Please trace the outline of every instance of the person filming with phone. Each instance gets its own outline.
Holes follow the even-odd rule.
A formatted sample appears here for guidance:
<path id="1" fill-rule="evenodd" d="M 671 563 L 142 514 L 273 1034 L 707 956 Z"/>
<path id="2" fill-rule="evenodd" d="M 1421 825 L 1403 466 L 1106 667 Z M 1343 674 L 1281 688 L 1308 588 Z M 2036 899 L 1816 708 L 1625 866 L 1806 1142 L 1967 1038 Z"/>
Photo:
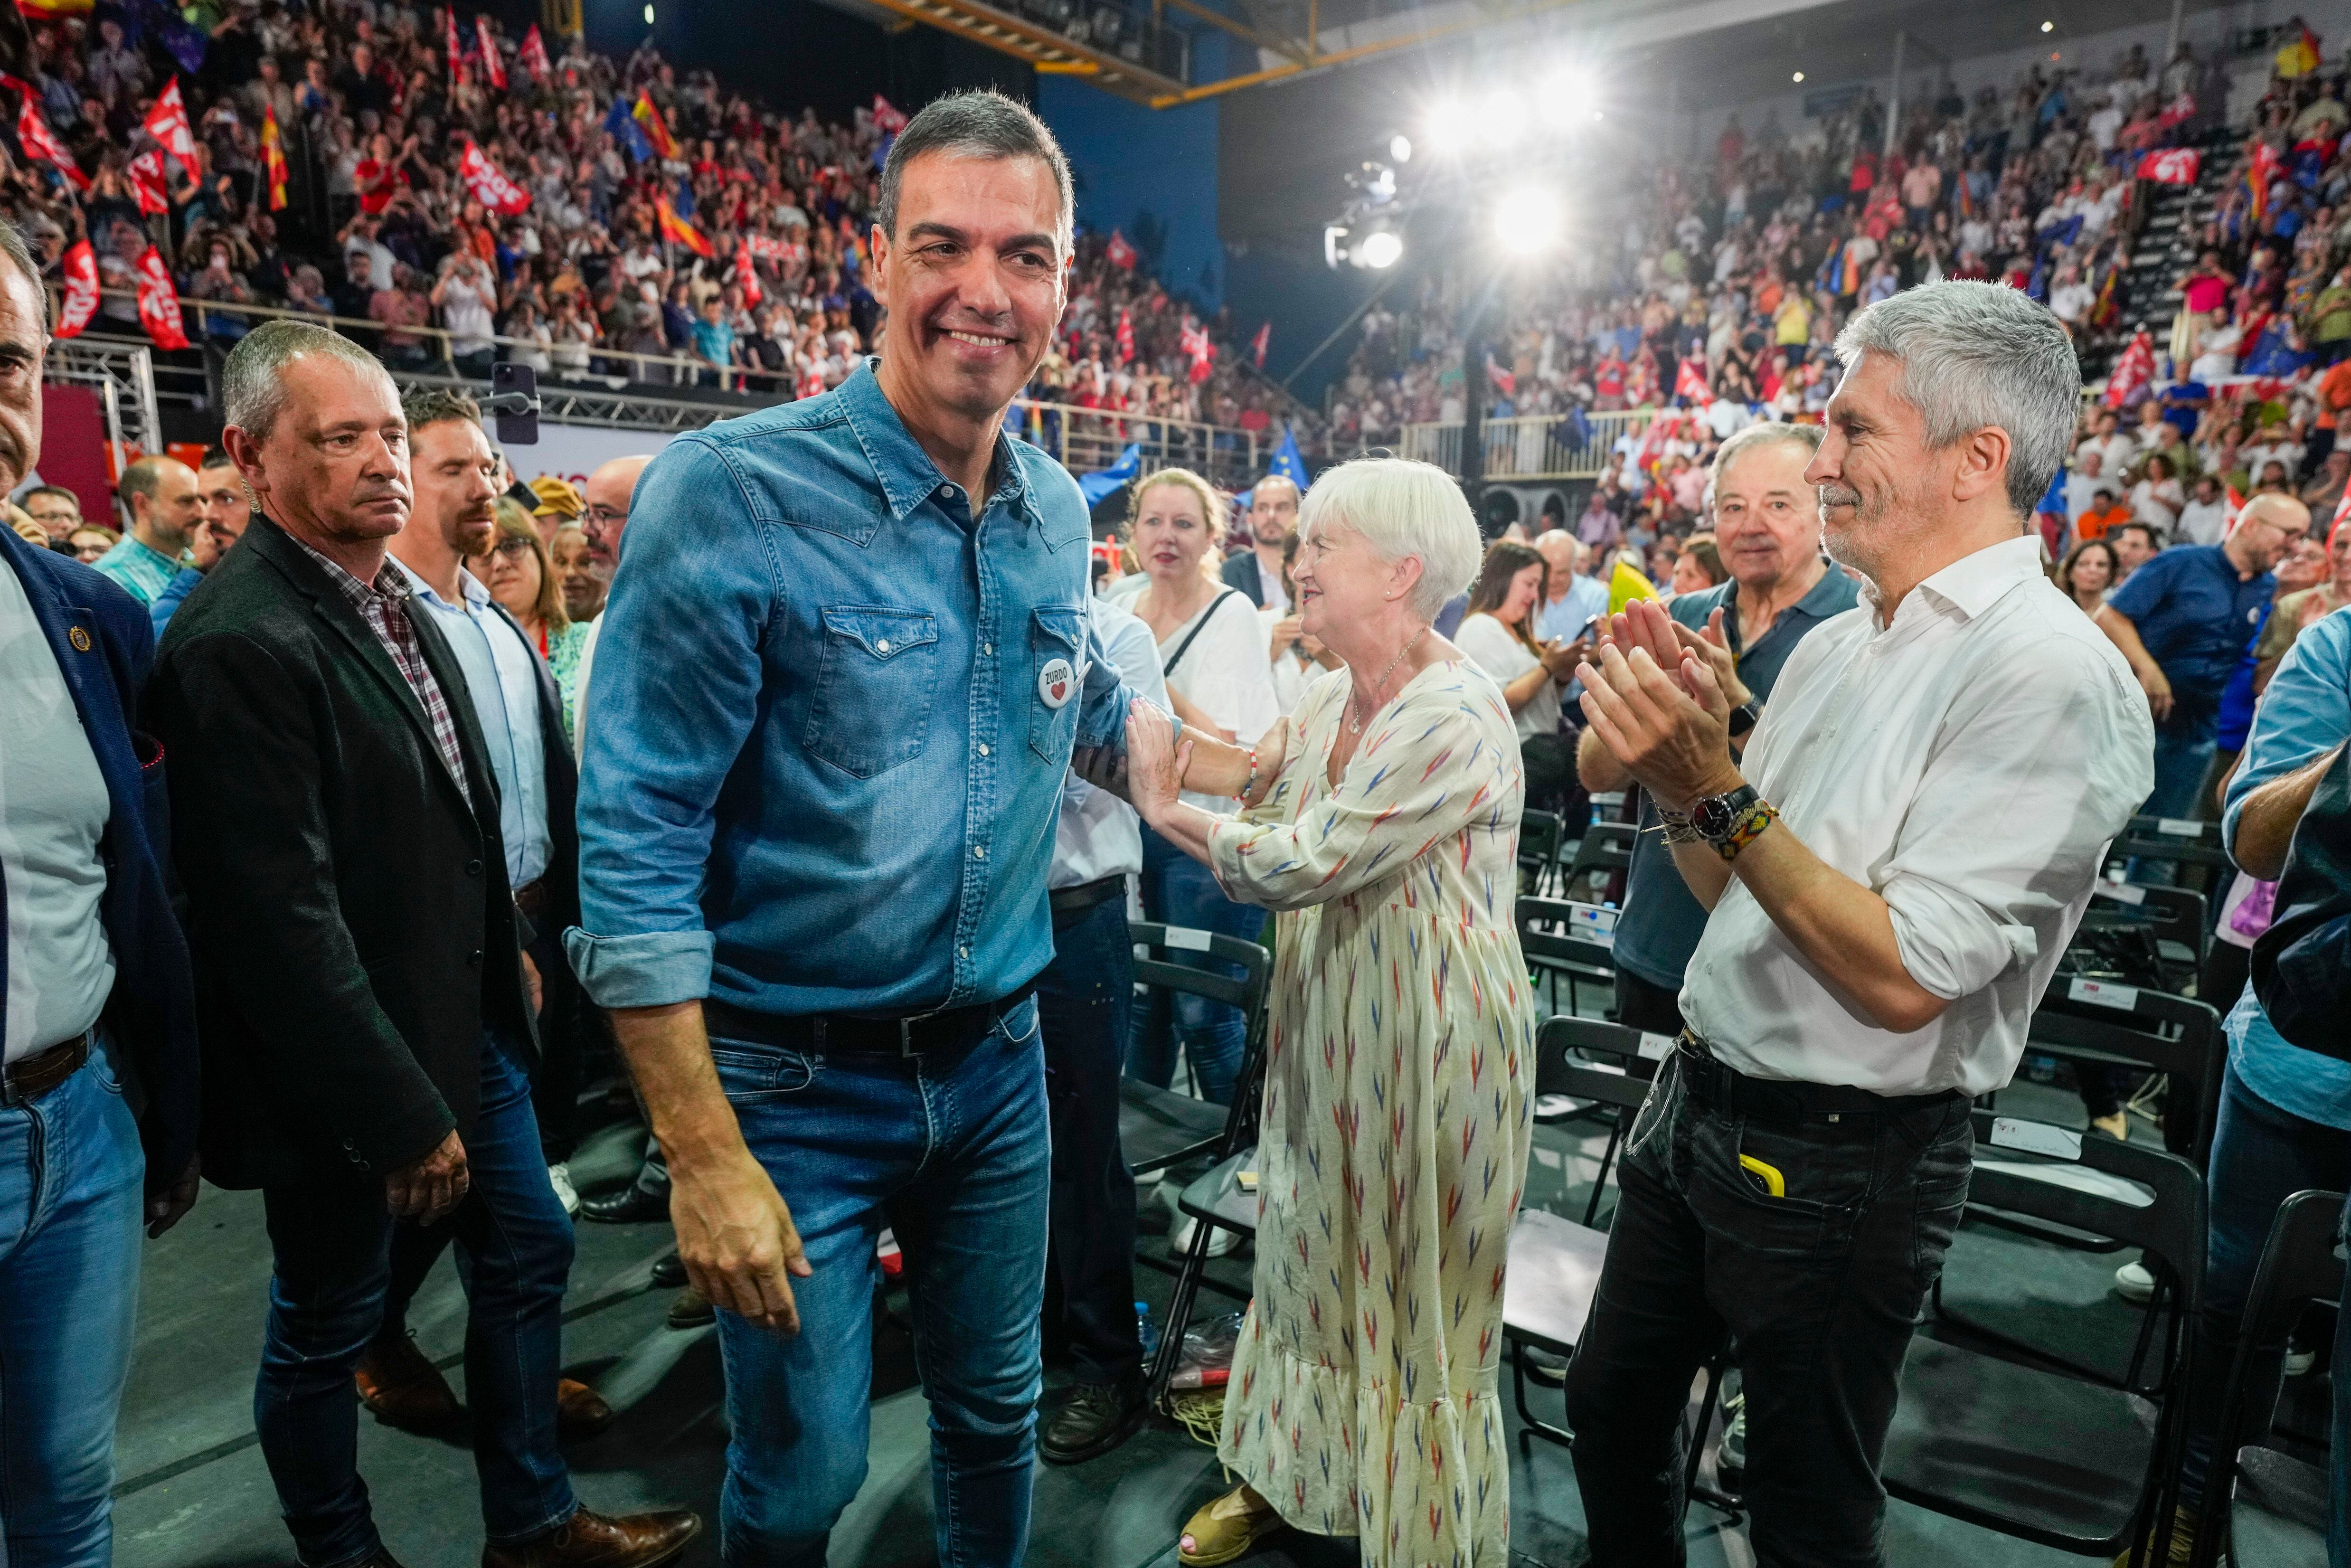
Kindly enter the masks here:
<path id="1" fill-rule="evenodd" d="M 1547 600 L 1551 568 L 1534 547 L 1505 539 L 1490 546 L 1468 600 L 1467 613 L 1453 637 L 1456 645 L 1500 687 L 1516 723 L 1525 771 L 1527 799 L 1531 804 L 1556 799 L 1573 784 L 1572 748 L 1561 733 L 1562 691 L 1591 648 L 1585 641 L 1537 640 L 1534 629 L 1536 609 Z"/>

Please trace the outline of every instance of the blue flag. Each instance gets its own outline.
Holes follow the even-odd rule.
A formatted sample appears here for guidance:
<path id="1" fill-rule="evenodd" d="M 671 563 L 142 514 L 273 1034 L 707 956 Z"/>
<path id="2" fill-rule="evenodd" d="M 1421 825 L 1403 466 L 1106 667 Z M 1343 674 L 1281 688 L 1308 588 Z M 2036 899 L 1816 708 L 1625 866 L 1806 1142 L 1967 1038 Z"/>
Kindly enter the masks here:
<path id="1" fill-rule="evenodd" d="M 602 126 L 633 161 L 642 162 L 653 159 L 653 149 L 632 112 L 633 100 L 624 96 L 616 98 Z"/>
<path id="2" fill-rule="evenodd" d="M 1295 440 L 1294 432 L 1286 424 L 1284 437 L 1273 455 L 1268 472 L 1269 476 L 1287 477 L 1295 485 L 1301 497 L 1310 486 L 1310 476 Z"/>
<path id="3" fill-rule="evenodd" d="M 201 69 L 206 54 L 208 39 L 203 31 L 183 20 L 177 11 L 154 0 L 150 1 L 159 38 L 185 71 L 193 75 Z"/>
<path id="4" fill-rule="evenodd" d="M 681 218 L 691 220 L 695 214 L 695 205 L 690 183 L 685 178 L 680 178 L 673 201 L 673 210 Z"/>
<path id="5" fill-rule="evenodd" d="M 1139 477 L 1141 466 L 1140 444 L 1129 444 L 1112 466 L 1103 470 L 1077 476 L 1081 490 L 1090 507 L 1097 505 L 1123 486 Z"/>

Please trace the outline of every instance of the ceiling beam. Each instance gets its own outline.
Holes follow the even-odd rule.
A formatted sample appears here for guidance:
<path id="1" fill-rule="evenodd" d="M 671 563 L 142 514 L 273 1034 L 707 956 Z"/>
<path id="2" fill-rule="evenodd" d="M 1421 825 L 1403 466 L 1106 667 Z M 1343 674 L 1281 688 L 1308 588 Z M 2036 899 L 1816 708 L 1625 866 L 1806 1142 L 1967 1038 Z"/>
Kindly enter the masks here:
<path id="1" fill-rule="evenodd" d="M 1577 3 L 1581 0 L 1531 0 L 1502 9 L 1472 14 L 1454 22 L 1347 48 L 1312 54 L 1309 62 L 1301 63 L 1293 57 L 1286 64 L 1179 89 L 1147 100 L 1155 110 L 1179 107 L 1239 90 L 1292 78 L 1305 72 L 1344 64 L 1419 46 L 1476 29 L 1525 19 Z"/>
<path id="2" fill-rule="evenodd" d="M 1147 105 L 1187 90 L 1185 83 L 1102 50 L 1073 41 L 1059 32 L 978 0 L 872 0 L 893 13 L 944 30 L 1028 62 L 1040 73 L 1081 76 L 1116 95 Z"/>
<path id="3" fill-rule="evenodd" d="M 1206 22 L 1259 48 L 1281 55 L 1301 65 L 1311 60 L 1311 42 L 1282 37 L 1247 25 L 1194 0 L 1166 0 L 1167 5 Z"/>

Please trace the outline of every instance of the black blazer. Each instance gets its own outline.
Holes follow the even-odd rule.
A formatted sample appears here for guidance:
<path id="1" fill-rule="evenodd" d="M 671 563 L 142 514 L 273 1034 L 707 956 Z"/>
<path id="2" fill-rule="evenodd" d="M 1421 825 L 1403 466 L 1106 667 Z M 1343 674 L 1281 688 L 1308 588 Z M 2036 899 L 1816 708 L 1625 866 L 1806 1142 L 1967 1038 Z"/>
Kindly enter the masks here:
<path id="1" fill-rule="evenodd" d="M 1227 558 L 1222 564 L 1221 574 L 1223 582 L 1245 594 L 1255 607 L 1262 609 L 1265 605 L 1261 566 L 1253 549 L 1245 548 L 1237 553 Z"/>
<path id="2" fill-rule="evenodd" d="M 430 1152 L 451 1130 L 469 1135 L 477 1107 L 482 1029 L 492 1025 L 537 1051 L 497 823 L 496 789 L 460 667 L 427 616 L 415 617 L 419 643 L 455 717 L 474 810 L 442 759 L 423 706 L 366 622 L 310 557 L 271 521 L 256 514 L 246 538 L 190 594 L 163 637 L 148 697 L 148 719 L 170 755 L 177 865 L 186 891 L 204 1071 L 202 1138 L 206 1176 L 224 1186 L 263 1186 L 343 1169 L 376 1175 Z"/>

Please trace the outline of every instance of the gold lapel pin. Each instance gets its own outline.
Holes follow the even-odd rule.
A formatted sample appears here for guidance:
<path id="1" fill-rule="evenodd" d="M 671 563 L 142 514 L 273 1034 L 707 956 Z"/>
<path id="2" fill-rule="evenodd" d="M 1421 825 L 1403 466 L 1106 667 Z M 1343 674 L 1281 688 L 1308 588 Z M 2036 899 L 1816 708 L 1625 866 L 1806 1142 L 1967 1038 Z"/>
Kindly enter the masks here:
<path id="1" fill-rule="evenodd" d="M 77 624 L 68 630 L 68 640 L 76 650 L 82 653 L 90 652 L 92 644 L 89 632 Z"/>

